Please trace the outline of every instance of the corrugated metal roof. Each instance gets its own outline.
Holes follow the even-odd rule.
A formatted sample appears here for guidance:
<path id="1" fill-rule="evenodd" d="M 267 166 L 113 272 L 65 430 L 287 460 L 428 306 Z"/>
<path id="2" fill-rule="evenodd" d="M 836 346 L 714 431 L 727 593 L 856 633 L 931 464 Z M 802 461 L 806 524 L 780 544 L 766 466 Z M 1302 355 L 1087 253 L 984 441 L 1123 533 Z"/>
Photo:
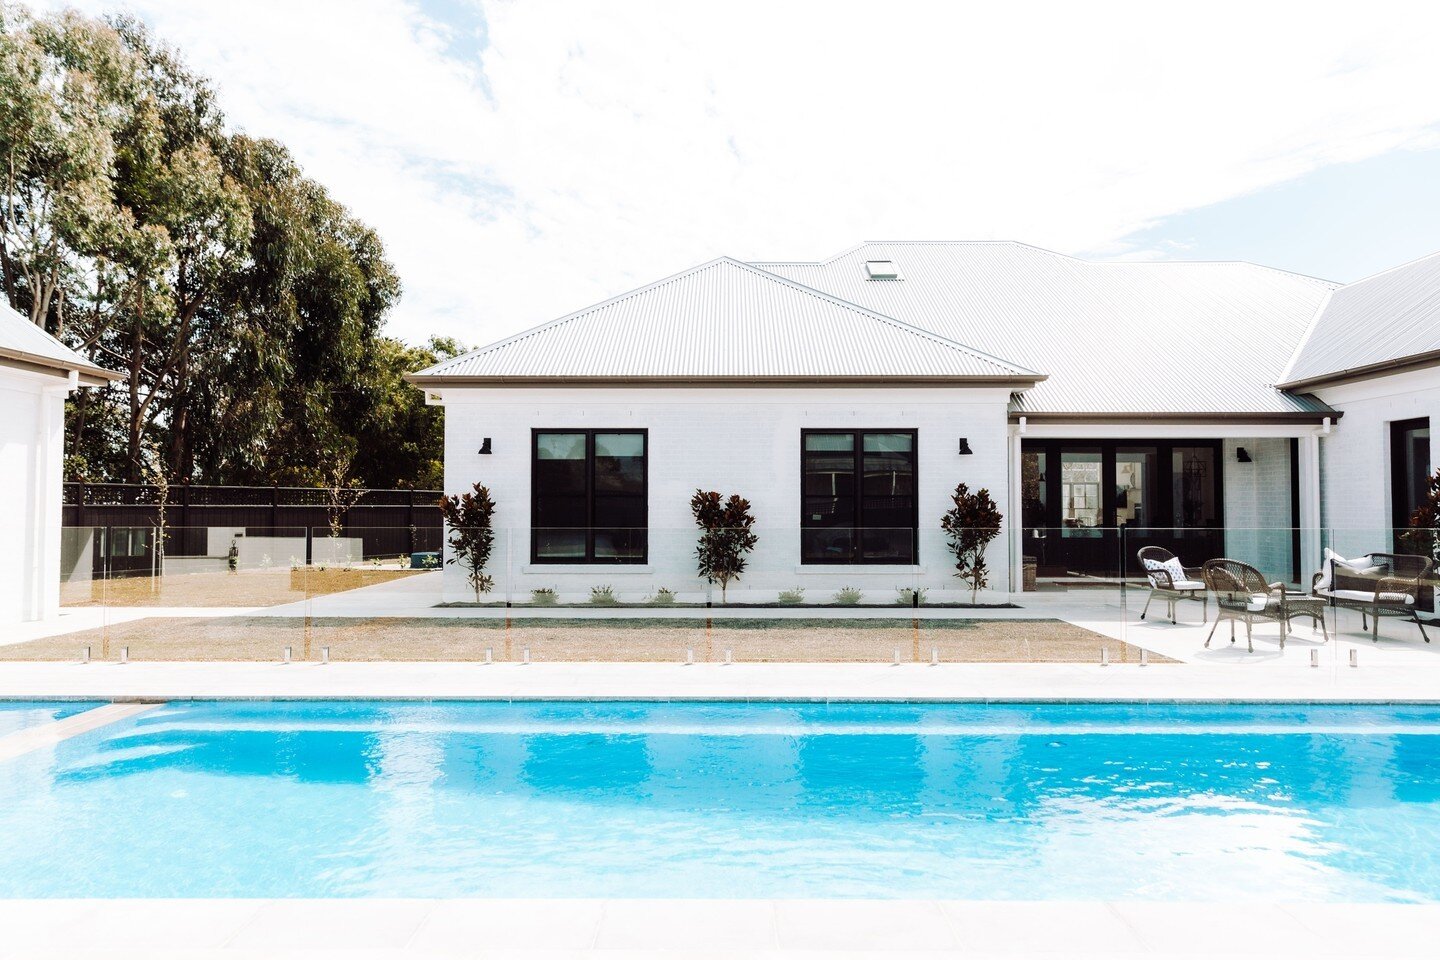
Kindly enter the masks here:
<path id="1" fill-rule="evenodd" d="M 1259 414 L 1299 415 L 1329 412 L 1315 398 L 1296 397 L 1275 388 L 1285 364 L 1333 284 L 1244 262 L 1089 262 L 1014 242 L 871 242 L 819 263 L 757 263 L 761 267 L 921 328 L 1046 373 L 1049 379 L 1026 391 L 1017 408 L 1029 413 L 1162 414 Z M 903 280 L 869 281 L 863 264 L 869 260 L 893 260 Z"/>
<path id="2" fill-rule="evenodd" d="M 40 367 L 65 375 L 71 370 L 78 370 L 85 381 L 91 383 L 124 378 L 121 374 L 98 367 L 4 303 L 0 303 L 0 365 Z"/>
<path id="3" fill-rule="evenodd" d="M 1440 252 L 1335 289 L 1319 310 L 1282 378 L 1282 383 L 1299 385 L 1343 378 L 1349 373 L 1382 368 L 1440 352 Z"/>
<path id="4" fill-rule="evenodd" d="M 1037 374 L 966 346 L 729 258 L 721 258 L 411 375 L 416 382 L 593 379 L 653 380 L 800 379 L 860 378 L 1017 381 L 1033 381 Z"/>

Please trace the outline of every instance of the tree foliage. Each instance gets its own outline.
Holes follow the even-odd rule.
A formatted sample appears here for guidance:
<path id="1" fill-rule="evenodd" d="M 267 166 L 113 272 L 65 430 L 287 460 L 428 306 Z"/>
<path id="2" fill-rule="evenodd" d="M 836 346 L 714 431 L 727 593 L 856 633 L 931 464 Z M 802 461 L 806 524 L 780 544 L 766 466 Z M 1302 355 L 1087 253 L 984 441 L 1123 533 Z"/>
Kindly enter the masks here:
<path id="1" fill-rule="evenodd" d="M 173 480 L 324 485 L 329 464 L 351 463 L 358 482 L 372 486 L 435 483 L 440 452 L 439 413 L 398 375 L 459 347 L 441 342 L 413 349 L 380 333 L 401 288 L 379 238 L 302 171 L 283 144 L 228 131 L 212 85 L 131 17 L 95 20 L 71 12 L 37 18 L 15 4 L 0 4 L 0 282 L 11 305 L 94 360 L 127 375 L 117 386 L 83 391 L 70 403 L 70 472 L 95 480 L 141 480 L 151 445 L 161 451 L 165 470 Z"/>
<path id="2" fill-rule="evenodd" d="M 986 488 L 971 494 L 967 484 L 959 483 L 952 494 L 952 506 L 942 517 L 941 526 L 948 538 L 948 545 L 956 560 L 956 576 L 968 583 L 972 591 L 971 603 L 976 602 L 979 590 L 988 586 L 988 570 L 985 557 L 986 548 L 999 534 L 1003 516 Z"/>
<path id="3" fill-rule="evenodd" d="M 440 498 L 439 504 L 447 529 L 447 541 L 453 552 L 445 563 L 459 565 L 466 569 L 468 580 L 475 592 L 476 601 L 493 586 L 493 579 L 484 572 L 494 546 L 493 519 L 496 507 L 488 488 L 477 482 L 470 493 Z"/>
<path id="4" fill-rule="evenodd" d="M 739 578 L 746 565 L 746 554 L 753 550 L 759 539 L 752 529 L 756 519 L 750 514 L 750 501 L 733 494 L 726 500 L 717 492 L 697 489 L 691 500 L 692 513 L 700 530 L 696 552 L 699 575 L 711 583 L 719 583 L 722 588 L 722 603 L 725 602 L 728 583 Z"/>
<path id="5" fill-rule="evenodd" d="M 1409 519 L 1409 528 L 1397 536 L 1406 550 L 1429 558 L 1440 568 L 1440 470 L 1427 480 L 1426 494 Z"/>

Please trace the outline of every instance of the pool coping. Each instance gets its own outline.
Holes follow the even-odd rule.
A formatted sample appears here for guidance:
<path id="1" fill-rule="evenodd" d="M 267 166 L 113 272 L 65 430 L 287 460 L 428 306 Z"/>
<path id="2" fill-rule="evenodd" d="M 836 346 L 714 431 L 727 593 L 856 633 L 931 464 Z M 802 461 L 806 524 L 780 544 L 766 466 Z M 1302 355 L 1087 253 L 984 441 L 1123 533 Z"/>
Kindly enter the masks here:
<path id="1" fill-rule="evenodd" d="M 49 663 L 0 664 L 0 700 L 101 700 L 115 703 L 200 700 L 301 700 L 743 702 L 878 703 L 1243 703 L 1440 705 L 1440 672 L 1399 666 L 1327 669 L 1222 665 L 1048 664 L 853 664 L 507 663 L 388 662 L 298 663 Z"/>

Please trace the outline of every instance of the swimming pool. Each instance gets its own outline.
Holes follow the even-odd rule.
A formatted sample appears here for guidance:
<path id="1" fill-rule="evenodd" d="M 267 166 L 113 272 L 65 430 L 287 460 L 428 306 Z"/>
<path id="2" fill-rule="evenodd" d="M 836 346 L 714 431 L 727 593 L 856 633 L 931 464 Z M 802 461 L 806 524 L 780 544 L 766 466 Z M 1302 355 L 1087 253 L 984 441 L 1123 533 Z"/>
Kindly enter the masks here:
<path id="1" fill-rule="evenodd" d="M 92 702 L 18 701 L 0 701 L 0 737 L 31 727 L 61 719 L 100 705 Z"/>
<path id="2" fill-rule="evenodd" d="M 634 703 L 176 703 L 65 741 L 56 749 L 0 763 L 0 897 L 909 897 L 977 899 L 1440 900 L 1440 709 L 1391 707 Z"/>

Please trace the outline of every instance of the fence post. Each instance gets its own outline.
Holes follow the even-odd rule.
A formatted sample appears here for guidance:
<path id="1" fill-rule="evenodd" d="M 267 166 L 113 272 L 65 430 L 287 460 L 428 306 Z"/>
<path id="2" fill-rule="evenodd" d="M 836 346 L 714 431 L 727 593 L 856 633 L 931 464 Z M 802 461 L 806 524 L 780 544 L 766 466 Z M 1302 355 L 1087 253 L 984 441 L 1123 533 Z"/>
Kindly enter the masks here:
<path id="1" fill-rule="evenodd" d="M 408 499 L 407 520 L 409 552 L 412 556 L 416 551 L 415 538 L 414 510 L 415 506 L 415 491 L 413 485 L 408 492 Z"/>

